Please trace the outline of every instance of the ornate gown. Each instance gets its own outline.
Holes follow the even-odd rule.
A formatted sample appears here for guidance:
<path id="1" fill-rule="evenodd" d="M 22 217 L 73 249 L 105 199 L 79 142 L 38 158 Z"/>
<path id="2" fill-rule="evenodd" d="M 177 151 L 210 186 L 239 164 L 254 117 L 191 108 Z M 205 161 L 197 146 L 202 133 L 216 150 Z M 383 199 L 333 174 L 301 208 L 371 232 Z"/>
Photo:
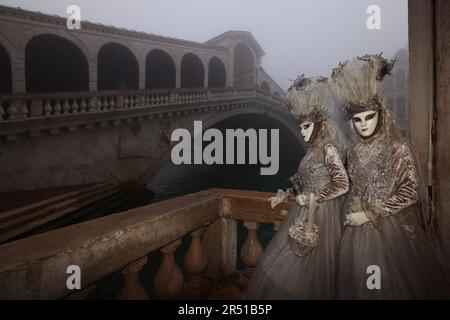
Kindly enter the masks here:
<path id="1" fill-rule="evenodd" d="M 347 226 L 340 244 L 338 286 L 338 297 L 344 299 L 404 299 L 427 298 L 448 298 L 449 285 L 433 251 L 431 241 L 422 227 L 418 202 L 418 176 L 411 151 L 407 143 L 398 141 L 391 142 L 383 132 L 353 146 L 348 152 L 348 172 L 351 183 L 351 190 L 348 199 L 357 196 L 371 208 L 379 208 L 374 210 L 377 220 L 358 227 Z M 367 269 L 370 265 L 379 266 L 381 289 L 368 290 L 367 281 L 374 272 Z M 349 205 L 346 213 L 350 213 Z"/>
<path id="2" fill-rule="evenodd" d="M 338 245 L 341 236 L 342 224 L 342 195 L 348 191 L 348 178 L 339 153 L 336 147 L 329 143 L 323 142 L 311 145 L 298 167 L 299 189 L 301 194 L 313 193 L 319 197 L 318 209 L 315 213 L 315 222 L 319 228 L 320 238 L 319 243 L 312 253 L 302 257 L 295 255 L 288 240 L 288 230 L 298 217 L 305 218 L 308 214 L 308 206 L 301 207 L 297 204 L 289 211 L 284 222 L 267 247 L 251 279 L 244 298 L 249 299 L 330 299 L 335 297 L 335 288 Z"/>

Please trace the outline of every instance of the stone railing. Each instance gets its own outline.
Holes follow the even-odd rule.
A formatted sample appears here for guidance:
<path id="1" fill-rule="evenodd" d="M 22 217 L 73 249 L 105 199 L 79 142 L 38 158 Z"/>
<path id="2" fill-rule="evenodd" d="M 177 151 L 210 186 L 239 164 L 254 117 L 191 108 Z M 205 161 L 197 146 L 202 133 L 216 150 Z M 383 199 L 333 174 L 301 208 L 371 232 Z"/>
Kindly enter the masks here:
<path id="1" fill-rule="evenodd" d="M 233 190 L 211 189 L 138 208 L 12 242 L 0 246 L 0 299 L 84 299 L 96 286 L 96 280 L 116 272 L 121 272 L 125 278 L 116 299 L 149 299 L 148 293 L 139 279 L 138 273 L 148 262 L 148 253 L 160 250 L 164 257 L 154 280 L 154 290 L 158 298 L 167 299 L 186 297 L 198 297 L 206 283 L 212 279 L 224 279 L 237 271 L 237 220 L 242 220 L 249 233 L 239 255 L 246 267 L 244 274 L 249 278 L 263 250 L 256 233 L 259 225 L 263 223 L 274 224 L 275 230 L 280 225 L 292 203 L 283 204 L 272 210 L 267 199 L 273 194 L 260 192 Z M 186 234 L 191 236 L 190 246 L 184 257 L 184 268 L 188 275 L 186 280 L 173 255 Z M 68 289 L 66 282 L 69 276 L 66 269 L 72 265 L 80 266 L 81 274 L 81 290 L 72 291 Z"/>
<path id="2" fill-rule="evenodd" d="M 80 114 L 106 112 L 121 110 L 147 108 L 161 106 L 184 104 L 193 104 L 214 101 L 221 101 L 262 97 L 270 101 L 275 105 L 280 105 L 283 101 L 280 97 L 265 92 L 257 88 L 193 88 L 191 89 L 169 89 L 147 90 L 109 91 L 85 92 L 73 92 L 17 95 L 0 95 L 0 121 L 13 121 L 29 119 L 48 118 L 63 116 L 74 116 Z"/>

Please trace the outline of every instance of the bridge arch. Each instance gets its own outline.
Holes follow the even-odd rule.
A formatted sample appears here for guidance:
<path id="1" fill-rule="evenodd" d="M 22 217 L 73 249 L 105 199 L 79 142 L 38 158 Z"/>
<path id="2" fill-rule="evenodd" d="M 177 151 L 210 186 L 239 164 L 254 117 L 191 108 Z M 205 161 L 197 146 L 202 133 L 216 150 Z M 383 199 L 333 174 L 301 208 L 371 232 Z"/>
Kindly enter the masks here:
<path id="1" fill-rule="evenodd" d="M 176 68 L 175 63 L 171 56 L 165 51 L 161 49 L 153 49 L 147 54 L 146 61 L 146 89 L 174 88 L 176 87 Z"/>
<path id="2" fill-rule="evenodd" d="M 114 42 L 108 42 L 102 46 L 98 51 L 97 60 L 97 84 L 98 90 L 115 90 L 138 89 L 139 85 L 139 67 L 138 60 L 135 54 L 127 47 L 125 45 Z"/>
<path id="3" fill-rule="evenodd" d="M 213 127 L 221 122 L 237 116 L 248 115 L 262 115 L 271 118 L 284 125 L 303 152 L 304 154 L 308 148 L 299 132 L 296 120 L 283 112 L 274 109 L 272 110 L 267 109 L 255 103 L 253 106 L 247 106 L 244 108 L 240 108 L 229 110 L 222 110 L 212 117 L 203 120 L 203 131 Z M 140 181 L 141 183 L 148 184 L 170 161 L 171 148 L 160 156 L 157 162 L 153 163 L 151 168 L 141 176 Z M 190 132 L 192 137 L 194 135 L 192 125 L 192 123 L 186 127 Z"/>
<path id="4" fill-rule="evenodd" d="M 26 92 L 50 92 L 73 91 L 85 91 L 89 89 L 89 66 L 87 58 L 81 49 L 71 41 L 58 35 L 52 34 L 43 34 L 35 36 L 28 41 L 25 50 L 25 70 Z"/>
<path id="5" fill-rule="evenodd" d="M 225 87 L 226 85 L 226 76 L 227 78 L 226 70 L 225 66 L 221 59 L 220 59 L 216 57 L 212 57 L 209 61 L 208 74 L 208 87 Z"/>
<path id="6" fill-rule="evenodd" d="M 204 87 L 204 65 L 201 59 L 196 55 L 192 53 L 186 53 L 181 60 L 181 88 L 198 87 Z"/>
<path id="7" fill-rule="evenodd" d="M 11 93 L 12 91 L 12 80 L 11 63 L 11 59 L 9 54 L 0 42 L 0 71 L 1 69 L 0 76 L 0 94 Z"/>
<path id="8" fill-rule="evenodd" d="M 233 67 L 234 80 L 233 82 L 235 87 L 240 88 L 247 88 L 254 87 L 255 83 L 255 68 L 257 59 L 256 58 L 255 53 L 251 50 L 247 44 L 240 42 L 235 45 L 234 51 L 234 69 Z"/>

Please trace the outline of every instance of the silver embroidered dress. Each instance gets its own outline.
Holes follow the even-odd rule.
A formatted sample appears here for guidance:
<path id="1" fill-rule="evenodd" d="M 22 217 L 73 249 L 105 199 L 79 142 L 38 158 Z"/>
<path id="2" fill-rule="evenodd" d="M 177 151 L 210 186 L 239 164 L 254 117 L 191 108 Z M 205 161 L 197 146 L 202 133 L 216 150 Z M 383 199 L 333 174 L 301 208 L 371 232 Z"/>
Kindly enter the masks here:
<path id="1" fill-rule="evenodd" d="M 390 141 L 384 132 L 380 132 L 376 136 L 355 145 L 348 154 L 348 172 L 351 183 L 350 199 L 357 195 L 368 207 L 376 208 L 377 221 L 367 223 L 358 227 L 347 226 L 340 245 L 339 281 L 339 298 L 348 299 L 403 299 L 448 298 L 449 285 L 433 251 L 431 240 L 423 229 L 418 202 L 418 177 L 410 148 L 406 142 Z M 369 290 L 367 284 L 369 266 L 379 266 L 381 288 Z"/>
<path id="2" fill-rule="evenodd" d="M 316 138 L 312 141 L 306 154 L 299 164 L 298 171 L 299 182 L 297 187 L 301 194 L 313 193 L 320 198 L 314 217 L 320 233 L 320 239 L 318 244 L 311 253 L 305 256 L 299 256 L 294 253 L 288 239 L 289 228 L 299 219 L 305 219 L 308 214 L 308 207 L 295 204 L 287 215 L 285 220 L 265 250 L 248 286 L 245 299 L 330 299 L 335 297 L 336 293 L 335 285 L 338 249 L 338 244 L 341 236 L 343 195 L 348 191 L 348 179 L 341 156 L 342 145 L 336 145 L 336 141 L 345 142 L 337 138 L 342 136 L 330 119 L 324 121 L 322 117 L 320 131 Z"/>
<path id="3" fill-rule="evenodd" d="M 345 228 L 339 251 L 338 299 L 405 299 L 448 298 L 450 286 L 434 252 L 431 238 L 425 230 L 421 212 L 419 175 L 410 145 L 401 136 L 385 105 L 376 97 L 383 78 L 392 69 L 388 62 L 379 55 L 365 55 L 339 65 L 333 72 L 334 89 L 345 105 L 350 116 L 367 111 L 377 111 L 379 115 L 378 125 L 371 137 L 363 139 L 352 127 L 354 136 L 358 138 L 358 142 L 348 150 L 347 158 L 350 187 L 344 214 L 364 211 L 369 219 L 367 223 L 357 226 L 350 225 Z"/>

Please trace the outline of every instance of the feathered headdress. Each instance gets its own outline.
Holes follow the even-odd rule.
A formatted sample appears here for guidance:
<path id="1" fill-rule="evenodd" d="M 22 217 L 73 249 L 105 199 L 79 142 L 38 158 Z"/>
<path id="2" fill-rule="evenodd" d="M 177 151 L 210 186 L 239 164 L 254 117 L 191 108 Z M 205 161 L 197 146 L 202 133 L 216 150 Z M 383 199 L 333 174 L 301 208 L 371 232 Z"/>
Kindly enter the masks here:
<path id="1" fill-rule="evenodd" d="M 395 60 L 388 61 L 382 57 L 382 53 L 375 55 L 371 55 L 367 54 L 339 64 L 332 72 L 331 78 L 332 78 L 331 88 L 344 105 L 349 117 L 361 112 L 372 110 L 381 110 L 381 105 L 378 96 L 384 78 L 393 68 Z"/>
<path id="2" fill-rule="evenodd" d="M 316 122 L 325 121 L 328 117 L 327 106 L 331 97 L 331 93 L 328 87 L 328 79 L 323 77 L 317 77 L 305 78 L 303 74 L 296 79 L 288 90 L 287 95 L 287 106 L 292 114 L 299 119 L 300 123 L 307 121 Z"/>

